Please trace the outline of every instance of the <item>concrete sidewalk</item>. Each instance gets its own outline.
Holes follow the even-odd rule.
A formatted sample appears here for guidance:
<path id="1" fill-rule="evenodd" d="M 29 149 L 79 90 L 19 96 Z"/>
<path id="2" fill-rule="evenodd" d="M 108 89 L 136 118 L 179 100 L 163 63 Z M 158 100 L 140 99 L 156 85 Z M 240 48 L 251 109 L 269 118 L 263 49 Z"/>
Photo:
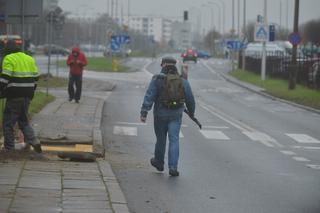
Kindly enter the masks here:
<path id="1" fill-rule="evenodd" d="M 3 155 L 0 159 L 0 212 L 31 213 L 113 213 L 129 213 L 125 198 L 109 163 L 101 157 L 95 162 L 74 162 L 61 160 L 53 154 L 47 153 L 49 160 L 45 161 L 30 159 L 29 153 L 17 152 L 10 157 L 6 157 Z M 55 101 L 46 106 L 41 112 L 34 116 L 32 123 L 39 138 L 42 142 L 54 144 L 63 144 L 74 143 L 93 144 L 94 150 L 97 154 L 104 155 L 104 151 L 100 129 L 101 120 L 103 105 L 108 96 L 115 85 L 110 82 L 84 79 L 83 92 L 82 97 L 79 104 L 73 102 L 69 102 L 66 89 L 59 89 L 50 90 L 48 91 L 56 97 Z"/>

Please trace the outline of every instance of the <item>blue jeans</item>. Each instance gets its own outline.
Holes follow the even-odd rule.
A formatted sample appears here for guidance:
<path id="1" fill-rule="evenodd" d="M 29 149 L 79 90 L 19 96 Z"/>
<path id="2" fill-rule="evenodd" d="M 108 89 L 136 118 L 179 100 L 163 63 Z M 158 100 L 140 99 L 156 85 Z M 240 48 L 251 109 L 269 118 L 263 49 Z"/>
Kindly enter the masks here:
<path id="1" fill-rule="evenodd" d="M 14 149 L 15 142 L 14 129 L 15 124 L 18 123 L 19 128 L 22 132 L 24 136 L 25 142 L 31 145 L 35 145 L 39 143 L 37 140 L 33 129 L 29 123 L 28 118 L 28 111 L 31 100 L 30 98 L 14 98 L 10 99 L 7 99 L 3 115 L 3 126 L 4 142 L 4 146 L 6 150 Z"/>
<path id="2" fill-rule="evenodd" d="M 178 165 L 179 153 L 179 136 L 182 120 L 182 115 L 181 115 L 177 117 L 163 117 L 155 116 L 154 119 L 154 129 L 156 136 L 157 139 L 155 147 L 155 159 L 158 163 L 163 165 L 164 164 L 164 160 L 166 148 L 166 144 L 167 134 L 169 139 L 168 160 L 168 165 L 169 169 L 177 169 Z"/>

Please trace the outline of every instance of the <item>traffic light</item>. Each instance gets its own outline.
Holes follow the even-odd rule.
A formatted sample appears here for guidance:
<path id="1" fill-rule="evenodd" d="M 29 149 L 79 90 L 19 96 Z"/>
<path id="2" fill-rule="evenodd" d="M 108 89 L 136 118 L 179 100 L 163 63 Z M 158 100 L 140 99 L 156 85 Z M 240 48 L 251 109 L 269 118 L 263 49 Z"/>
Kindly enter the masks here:
<path id="1" fill-rule="evenodd" d="M 183 18 L 184 16 L 184 21 L 188 21 L 188 11 L 184 11 L 184 15 Z"/>

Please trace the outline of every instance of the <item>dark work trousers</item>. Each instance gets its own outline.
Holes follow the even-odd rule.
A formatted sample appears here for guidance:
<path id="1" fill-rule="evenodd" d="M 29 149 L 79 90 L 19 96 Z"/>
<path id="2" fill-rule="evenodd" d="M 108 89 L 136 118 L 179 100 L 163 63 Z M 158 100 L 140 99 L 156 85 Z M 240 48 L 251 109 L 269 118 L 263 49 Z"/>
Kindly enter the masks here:
<path id="1" fill-rule="evenodd" d="M 69 100 L 76 99 L 74 100 L 79 101 L 81 96 L 82 84 L 82 75 L 78 76 L 77 76 L 70 74 L 69 77 L 68 90 L 69 96 Z M 74 90 L 74 86 L 75 84 L 75 88 Z"/>
<path id="2" fill-rule="evenodd" d="M 19 129 L 22 131 L 26 143 L 31 145 L 35 145 L 39 143 L 35 136 L 34 131 L 30 124 L 29 123 L 28 118 L 27 116 L 29 107 L 31 100 L 30 98 L 14 98 L 10 99 L 7 99 L 3 115 L 3 126 L 4 142 L 4 146 L 6 150 L 14 149 L 15 142 L 14 131 L 14 127 L 17 122 L 18 122 Z"/>

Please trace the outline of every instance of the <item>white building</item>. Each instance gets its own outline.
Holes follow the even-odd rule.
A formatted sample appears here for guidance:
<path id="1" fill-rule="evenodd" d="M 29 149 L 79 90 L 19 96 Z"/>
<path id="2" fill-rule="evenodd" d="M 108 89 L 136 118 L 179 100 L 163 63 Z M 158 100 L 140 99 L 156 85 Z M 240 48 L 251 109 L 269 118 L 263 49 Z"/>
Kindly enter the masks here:
<path id="1" fill-rule="evenodd" d="M 157 42 L 168 42 L 171 38 L 171 25 L 173 21 L 165 18 L 160 17 L 146 16 L 130 16 L 129 25 L 129 29 L 138 31 L 152 38 Z M 119 20 L 123 22 L 118 24 L 123 24 L 127 25 L 128 23 L 128 18 L 127 16 L 122 19 L 117 19 Z"/>
<path id="2" fill-rule="evenodd" d="M 43 9 L 49 11 L 54 10 L 58 5 L 59 0 L 43 0 Z"/>
<path id="3" fill-rule="evenodd" d="M 172 35 L 171 37 L 174 43 L 174 47 L 178 49 L 184 49 L 191 48 L 192 46 L 192 38 L 191 27 L 191 23 L 187 21 L 183 21 L 185 22 L 176 22 L 172 23 Z"/>

